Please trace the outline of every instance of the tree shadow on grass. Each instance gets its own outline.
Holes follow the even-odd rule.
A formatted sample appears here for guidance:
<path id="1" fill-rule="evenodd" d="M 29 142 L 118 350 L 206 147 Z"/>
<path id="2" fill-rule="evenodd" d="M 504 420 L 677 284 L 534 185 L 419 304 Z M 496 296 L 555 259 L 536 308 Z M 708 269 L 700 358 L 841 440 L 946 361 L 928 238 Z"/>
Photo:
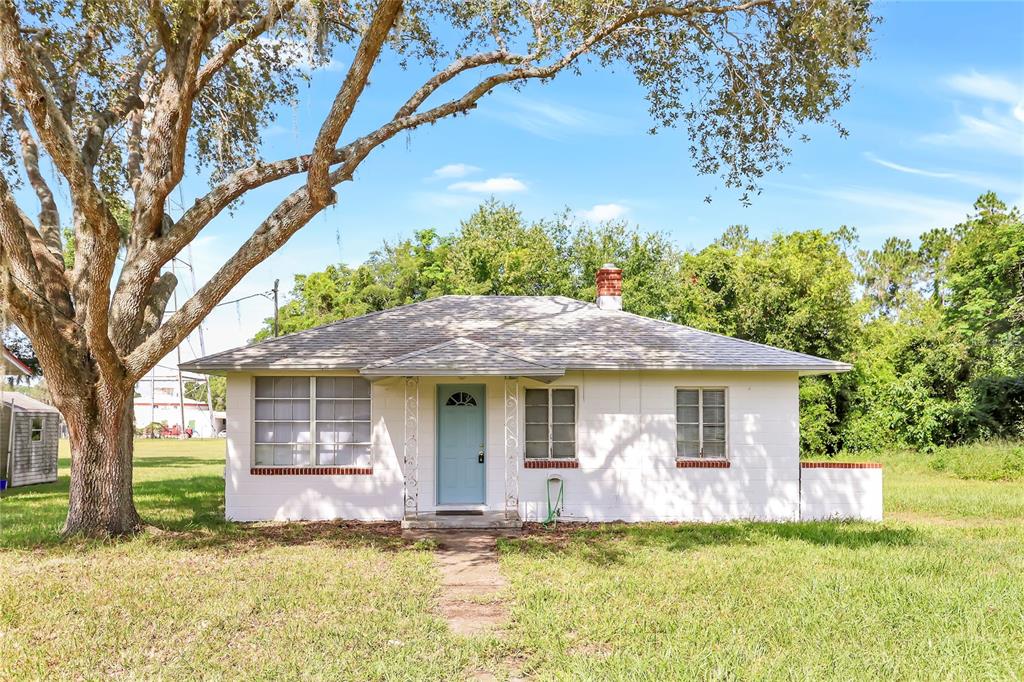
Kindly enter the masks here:
<path id="1" fill-rule="evenodd" d="M 179 549 L 203 549 L 228 552 L 250 552 L 281 545 L 324 544 L 340 548 L 372 546 L 384 550 L 397 550 L 413 544 L 402 539 L 399 523 L 319 522 L 270 523 L 235 523 L 224 519 L 224 480 L 222 476 L 181 474 L 177 477 L 135 482 L 134 489 L 135 504 L 147 527 L 137 536 L 114 542 L 151 542 Z M 79 540 L 62 542 L 59 532 L 67 512 L 68 476 L 63 474 L 56 483 L 7 490 L 0 501 L 0 549 L 49 549 L 59 551 L 79 552 L 92 546 L 108 546 L 110 542 Z M 199 460 L 183 458 L 187 465 Z M 179 458 L 147 458 L 174 460 Z"/>
<path id="2" fill-rule="evenodd" d="M 823 521 L 819 522 L 798 522 L 656 523 L 630 524 L 622 523 L 567 525 L 550 530 L 538 524 L 529 524 L 523 538 L 502 540 L 503 548 L 536 556 L 553 555 L 570 552 L 596 565 L 620 564 L 635 547 L 659 548 L 675 552 L 693 551 L 704 547 L 738 545 L 753 546 L 780 541 L 801 542 L 821 547 L 833 547 L 856 550 L 880 546 L 899 547 L 912 545 L 922 541 L 918 532 L 911 528 L 895 528 L 864 522 Z"/>
<path id="3" fill-rule="evenodd" d="M 199 458 L 192 456 L 147 456 L 134 459 L 133 465 L 135 469 L 144 468 L 183 468 L 206 467 L 219 465 L 223 466 L 224 462 L 224 458 Z"/>
<path id="4" fill-rule="evenodd" d="M 154 541 L 179 549 L 193 549 L 229 554 L 243 554 L 283 546 L 324 546 L 336 549 L 371 548 L 382 551 L 396 551 L 421 546 L 418 542 L 403 538 L 399 522 L 339 521 L 242 523 L 228 522 L 217 528 L 194 528 L 182 531 L 150 530 Z"/>

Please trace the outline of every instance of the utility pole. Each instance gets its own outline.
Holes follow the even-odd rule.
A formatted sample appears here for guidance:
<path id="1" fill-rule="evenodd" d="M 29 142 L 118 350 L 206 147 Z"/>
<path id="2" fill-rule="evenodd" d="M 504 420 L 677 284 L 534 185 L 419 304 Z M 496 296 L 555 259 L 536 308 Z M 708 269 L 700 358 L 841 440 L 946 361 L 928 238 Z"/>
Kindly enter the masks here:
<path id="1" fill-rule="evenodd" d="M 212 436 L 216 436 L 215 423 L 213 412 L 212 394 L 210 384 L 210 377 L 207 375 L 205 379 L 206 397 L 206 401 L 208 410 L 207 414 L 210 428 L 210 432 Z M 190 242 L 187 251 L 193 292 L 197 291 L 195 272 L 192 263 L 192 248 Z M 197 328 L 201 356 L 206 356 L 206 351 L 203 330 L 203 325 L 201 321 Z"/>
<path id="2" fill-rule="evenodd" d="M 176 367 L 179 396 L 180 429 L 181 435 L 178 437 L 184 437 L 185 427 L 184 391 L 182 373 L 180 368 L 181 358 L 180 342 L 176 347 Z M 173 304 L 176 312 L 178 309 L 177 284 L 173 292 Z M 172 273 L 177 278 L 175 265 L 176 259 L 172 257 L 171 262 Z"/>
<path id="3" fill-rule="evenodd" d="M 278 294 L 279 284 L 279 279 L 275 279 L 272 291 L 273 293 L 273 336 L 276 338 L 279 334 Z"/>

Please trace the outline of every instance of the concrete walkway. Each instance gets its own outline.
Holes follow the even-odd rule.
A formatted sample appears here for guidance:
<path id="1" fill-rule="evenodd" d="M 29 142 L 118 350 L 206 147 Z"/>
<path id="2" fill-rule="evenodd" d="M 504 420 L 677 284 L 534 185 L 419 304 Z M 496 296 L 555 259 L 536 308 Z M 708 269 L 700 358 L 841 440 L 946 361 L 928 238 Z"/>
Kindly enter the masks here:
<path id="1" fill-rule="evenodd" d="M 437 544 L 437 560 L 442 576 L 438 607 L 454 633 L 466 636 L 478 635 L 499 630 L 507 620 L 505 605 L 501 599 L 501 592 L 507 584 L 499 570 L 496 548 L 497 538 L 518 534 L 499 531 L 461 530 L 439 531 L 406 531 L 403 536 L 417 539 L 431 539 Z"/>

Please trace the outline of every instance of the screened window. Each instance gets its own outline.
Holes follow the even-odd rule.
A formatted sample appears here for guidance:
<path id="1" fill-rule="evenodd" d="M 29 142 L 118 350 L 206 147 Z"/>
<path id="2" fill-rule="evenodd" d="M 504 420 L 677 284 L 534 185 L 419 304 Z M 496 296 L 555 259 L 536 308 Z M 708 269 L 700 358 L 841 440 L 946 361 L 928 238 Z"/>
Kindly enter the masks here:
<path id="1" fill-rule="evenodd" d="M 356 466 L 365 467 L 370 465 L 370 386 L 368 381 L 360 377 L 316 377 L 316 424 L 315 428 L 317 464 L 328 466 Z"/>
<path id="2" fill-rule="evenodd" d="M 370 390 L 368 381 L 360 377 L 257 377 L 255 388 L 255 464 L 261 466 L 370 466 Z"/>
<path id="3" fill-rule="evenodd" d="M 310 389 L 311 379 L 307 377 L 257 377 L 255 385 L 255 452 L 257 465 L 293 466 L 310 465 Z"/>
<path id="4" fill-rule="evenodd" d="M 681 458 L 724 458 L 726 454 L 726 406 L 724 389 L 698 388 L 681 388 L 676 390 L 677 442 L 677 456 Z"/>
<path id="5" fill-rule="evenodd" d="M 43 425 L 44 421 L 42 417 L 32 417 L 30 425 L 30 442 L 41 442 L 43 439 Z"/>
<path id="6" fill-rule="evenodd" d="M 550 389 L 525 389 L 525 457 L 530 458 L 576 458 L 576 390 L 572 388 L 552 388 Z"/>

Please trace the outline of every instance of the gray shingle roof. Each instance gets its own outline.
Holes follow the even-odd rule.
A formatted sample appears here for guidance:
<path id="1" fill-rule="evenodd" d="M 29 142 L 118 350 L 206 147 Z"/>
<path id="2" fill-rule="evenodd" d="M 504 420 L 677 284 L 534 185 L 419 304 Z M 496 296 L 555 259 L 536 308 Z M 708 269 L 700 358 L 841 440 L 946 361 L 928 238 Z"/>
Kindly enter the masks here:
<path id="1" fill-rule="evenodd" d="M 59 413 L 56 408 L 31 397 L 17 392 L 5 392 L 2 401 L 4 405 L 10 406 L 17 410 L 29 412 L 36 412 Z"/>
<path id="2" fill-rule="evenodd" d="M 594 304 L 561 297 L 445 296 L 337 322 L 183 363 L 181 368 L 195 371 L 353 369 L 376 375 L 383 373 L 385 364 L 392 364 L 390 375 L 439 372 L 443 368 L 462 367 L 461 373 L 494 365 L 487 373 L 532 374 L 538 367 L 559 372 L 576 369 L 696 369 L 796 371 L 807 374 L 839 372 L 851 369 L 847 364 L 707 332 L 622 311 L 602 310 Z"/>
<path id="3" fill-rule="evenodd" d="M 369 376 L 474 374 L 479 375 L 523 375 L 540 377 L 545 376 L 554 377 L 564 375 L 564 368 L 551 367 L 491 348 L 476 341 L 462 337 L 391 359 L 372 363 L 362 369 L 361 373 Z"/>

